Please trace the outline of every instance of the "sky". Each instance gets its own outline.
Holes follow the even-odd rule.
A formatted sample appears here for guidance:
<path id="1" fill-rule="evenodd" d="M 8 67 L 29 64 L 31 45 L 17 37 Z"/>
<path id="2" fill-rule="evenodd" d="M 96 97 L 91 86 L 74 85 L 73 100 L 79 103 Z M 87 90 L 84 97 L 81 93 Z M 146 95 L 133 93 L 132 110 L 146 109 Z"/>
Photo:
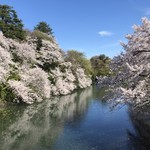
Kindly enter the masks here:
<path id="1" fill-rule="evenodd" d="M 96 55 L 104 54 L 112 58 L 124 50 L 120 44 L 120 40 L 126 42 L 128 41 L 124 38 L 127 33 L 133 33 L 132 25 L 137 24 L 141 24 L 141 18 L 145 16 L 150 19 L 150 0 L 0 0 L 0 4 L 6 4 L 12 6 L 16 11 L 19 17 L 23 22 L 25 29 L 33 30 L 36 25 L 41 21 L 46 21 L 50 26 L 53 29 L 54 35 L 60 47 L 65 51 L 73 49 L 73 50 L 77 50 L 82 52 L 89 58 Z"/>

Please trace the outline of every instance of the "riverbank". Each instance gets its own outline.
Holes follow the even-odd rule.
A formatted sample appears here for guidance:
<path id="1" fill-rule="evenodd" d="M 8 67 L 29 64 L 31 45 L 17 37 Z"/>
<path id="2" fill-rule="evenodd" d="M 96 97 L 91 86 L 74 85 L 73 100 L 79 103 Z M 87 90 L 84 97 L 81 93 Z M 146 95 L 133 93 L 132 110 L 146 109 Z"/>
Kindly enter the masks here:
<path id="1" fill-rule="evenodd" d="M 59 47 L 54 38 L 55 37 L 48 37 L 51 39 L 49 40 L 42 39 L 42 44 L 40 50 L 37 50 L 37 42 L 38 38 L 34 36 L 34 37 L 29 34 L 26 39 L 26 41 L 21 42 L 7 38 L 0 32 L 0 71 L 1 69 L 0 76 L 0 97 L 3 101 L 19 103 L 24 103 L 31 104 L 35 102 L 41 102 L 43 99 L 50 98 L 51 95 L 65 95 L 70 93 L 76 89 L 81 88 L 85 88 L 91 85 L 92 82 L 89 75 L 87 75 L 82 67 L 76 67 L 70 62 L 65 61 L 64 53 Z M 44 36 L 48 36 L 47 34 L 41 33 Z"/>

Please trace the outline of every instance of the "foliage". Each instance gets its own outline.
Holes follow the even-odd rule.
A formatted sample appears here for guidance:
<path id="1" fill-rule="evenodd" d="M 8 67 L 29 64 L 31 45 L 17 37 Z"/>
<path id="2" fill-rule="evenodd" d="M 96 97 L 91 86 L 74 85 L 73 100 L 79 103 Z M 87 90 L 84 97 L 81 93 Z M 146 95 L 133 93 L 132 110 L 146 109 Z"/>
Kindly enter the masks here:
<path id="1" fill-rule="evenodd" d="M 109 57 L 108 57 L 103 54 L 102 55 L 96 56 L 95 56 L 90 59 L 93 70 L 93 75 L 96 76 L 105 76 L 110 74 L 110 70 L 109 65 L 111 61 Z"/>
<path id="2" fill-rule="evenodd" d="M 17 53 L 13 52 L 12 54 L 13 58 L 12 60 L 15 62 L 19 62 L 21 65 L 23 63 L 23 59 L 19 56 L 18 57 Z"/>
<path id="3" fill-rule="evenodd" d="M 12 102 L 12 99 L 13 101 L 16 97 L 12 90 L 11 90 L 7 84 L 1 83 L 0 86 L 0 101 L 3 101 Z"/>
<path id="4" fill-rule="evenodd" d="M 13 7 L 6 5 L 0 5 L 0 30 L 3 32 L 4 36 L 8 37 L 9 38 L 23 40 L 25 39 L 25 31 L 23 29 L 23 25 L 21 20 L 19 19 L 15 10 L 13 10 Z"/>
<path id="5" fill-rule="evenodd" d="M 16 97 L 15 94 L 9 86 L 8 83 L 0 83 L 0 101 L 5 101 L 12 102 L 15 98 Z M 13 80 L 20 81 L 21 80 L 20 76 L 17 71 L 11 71 L 10 70 L 9 75 L 6 80 L 6 81 Z"/>
<path id="6" fill-rule="evenodd" d="M 60 71 L 64 73 L 65 71 L 66 73 L 66 66 L 64 65 L 59 65 Z"/>
<path id="7" fill-rule="evenodd" d="M 14 71 L 10 71 L 10 74 L 8 78 L 7 77 L 7 82 L 9 80 L 13 80 L 20 81 L 21 79 L 18 72 Z"/>
<path id="8" fill-rule="evenodd" d="M 13 71 L 14 69 L 14 71 L 18 69 L 17 66 L 16 66 L 13 64 L 9 64 L 9 66 Z"/>
<path id="9" fill-rule="evenodd" d="M 50 72 L 51 69 L 56 69 L 54 68 L 58 67 L 59 63 L 58 62 L 54 62 L 48 63 L 50 62 L 44 62 L 43 65 L 38 64 L 38 66 L 44 70 L 44 71 L 49 72 Z"/>
<path id="10" fill-rule="evenodd" d="M 50 28 L 49 24 L 46 24 L 48 23 L 41 21 L 43 22 L 39 22 L 35 27 L 34 30 L 38 30 L 49 35 L 53 35 L 52 29 Z"/>
<path id="11" fill-rule="evenodd" d="M 36 40 L 37 45 L 36 49 L 39 50 L 41 49 L 42 45 L 42 39 L 41 38 L 37 38 L 37 42 Z"/>
<path id="12" fill-rule="evenodd" d="M 79 66 L 80 67 L 84 69 L 86 74 L 88 75 L 92 74 L 92 69 L 90 61 L 85 57 L 84 53 L 76 51 L 77 50 L 69 50 L 69 52 L 68 50 L 65 58 L 65 61 L 68 61 L 72 63 L 73 65 L 73 69 L 75 68 L 76 70 Z"/>
<path id="13" fill-rule="evenodd" d="M 51 83 L 51 84 L 55 85 L 56 81 L 55 78 L 53 78 L 50 74 L 48 78 L 48 79 Z"/>
<path id="14" fill-rule="evenodd" d="M 42 40 L 45 40 L 53 42 L 54 40 L 52 36 L 42 32 L 38 30 L 34 30 L 33 32 L 27 34 L 31 34 L 32 37 L 36 37 Z"/>
<path id="15" fill-rule="evenodd" d="M 91 60 L 89 60 L 85 58 L 81 59 L 81 66 L 84 70 L 86 75 L 91 75 L 93 73 L 92 68 L 90 61 Z"/>

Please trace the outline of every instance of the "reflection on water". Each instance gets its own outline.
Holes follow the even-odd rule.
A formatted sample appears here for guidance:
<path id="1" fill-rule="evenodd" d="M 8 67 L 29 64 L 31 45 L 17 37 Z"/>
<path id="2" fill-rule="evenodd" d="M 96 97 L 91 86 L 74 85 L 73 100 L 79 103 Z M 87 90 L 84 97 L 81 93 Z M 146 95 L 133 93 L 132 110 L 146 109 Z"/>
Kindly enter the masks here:
<path id="1" fill-rule="evenodd" d="M 91 98 L 92 94 L 92 87 L 85 89 L 84 91 L 61 97 L 57 97 L 39 104 L 26 107 L 19 110 L 17 110 L 19 106 L 8 115 L 12 116 L 6 120 L 5 121 L 6 118 L 1 119 L 0 126 L 0 145 L 2 150 L 26 150 L 39 149 L 44 146 L 46 148 L 50 149 L 58 136 L 62 131 L 64 122 L 67 119 L 74 119 L 76 113 L 80 114 L 80 115 L 84 114 L 85 111 L 88 106 L 88 103 Z M 11 120 L 14 119 L 15 121 Z M 10 109 L 12 108 L 7 108 Z M 16 111 L 15 113 L 13 112 Z"/>
<path id="2" fill-rule="evenodd" d="M 149 110 L 144 109 L 146 110 L 139 112 L 131 110 L 129 112 L 130 118 L 134 127 L 135 131 L 136 132 L 130 131 L 128 131 L 128 135 L 130 139 L 129 146 L 130 149 L 133 150 L 131 149 L 138 150 L 149 150 L 150 148 L 150 114 Z"/>
<path id="3" fill-rule="evenodd" d="M 110 105 L 100 99 L 106 94 L 103 89 L 99 89 L 96 87 L 92 86 L 84 90 L 80 90 L 70 95 L 52 98 L 41 103 L 29 106 L 10 106 L 3 111 L 3 116 L 0 111 L 0 149 L 3 150 L 108 150 L 125 150 L 129 149 L 138 150 L 144 150 L 149 147 L 150 131 L 150 123 L 146 116 L 144 119 L 143 115 L 138 115 L 132 111 L 128 111 L 128 107 L 123 107 L 122 109 L 110 111 L 109 106 Z"/>

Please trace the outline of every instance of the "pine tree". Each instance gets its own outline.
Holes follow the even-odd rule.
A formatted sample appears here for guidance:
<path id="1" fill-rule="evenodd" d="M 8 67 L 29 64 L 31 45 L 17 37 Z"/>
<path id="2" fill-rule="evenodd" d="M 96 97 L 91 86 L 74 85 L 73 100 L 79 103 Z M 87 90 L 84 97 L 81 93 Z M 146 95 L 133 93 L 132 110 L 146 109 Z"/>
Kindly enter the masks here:
<path id="1" fill-rule="evenodd" d="M 46 22 L 40 22 L 36 25 L 38 26 L 35 26 L 34 30 L 38 30 L 49 35 L 53 35 L 52 29 L 50 27 Z"/>
<path id="2" fill-rule="evenodd" d="M 25 31 L 23 29 L 23 25 L 21 20 L 19 19 L 15 10 L 13 10 L 13 7 L 6 5 L 0 5 L 0 31 L 2 31 L 4 35 L 5 36 L 9 38 L 23 40 L 25 37 Z"/>

